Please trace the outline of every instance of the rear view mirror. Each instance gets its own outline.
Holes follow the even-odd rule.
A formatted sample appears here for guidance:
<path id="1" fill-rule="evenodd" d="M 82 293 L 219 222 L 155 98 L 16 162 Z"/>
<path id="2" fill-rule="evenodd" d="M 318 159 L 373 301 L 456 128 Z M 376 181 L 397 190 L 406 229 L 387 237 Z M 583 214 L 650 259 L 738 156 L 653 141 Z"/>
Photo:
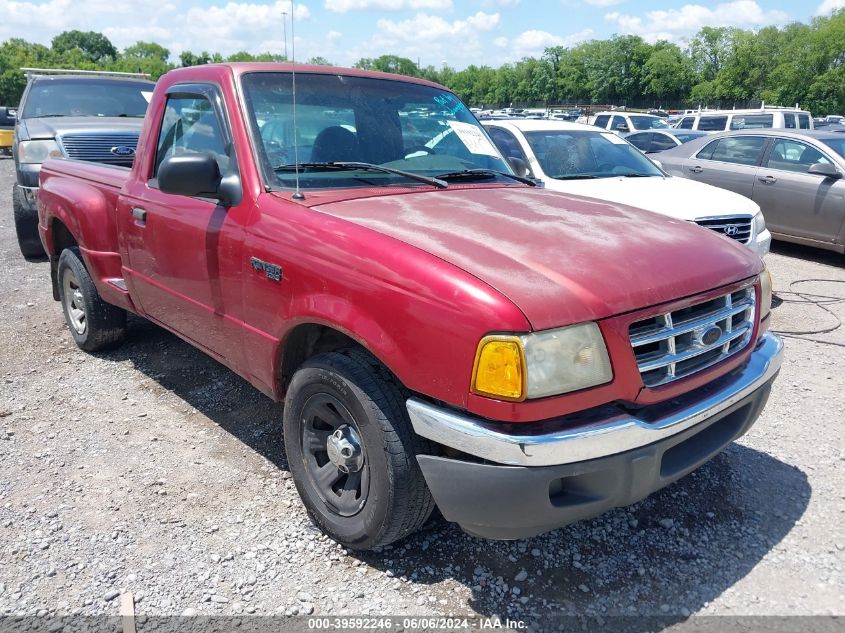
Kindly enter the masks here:
<path id="1" fill-rule="evenodd" d="M 159 188 L 162 192 L 193 197 L 201 197 L 217 199 L 224 206 L 238 205 L 243 194 L 238 174 L 232 174 L 222 177 L 216 159 L 209 153 L 194 153 L 168 157 L 160 164 L 157 177 Z"/>
<path id="2" fill-rule="evenodd" d="M 833 164 L 827 163 L 815 163 L 809 167 L 807 174 L 823 176 L 827 178 L 837 179 L 842 178 L 842 174 Z"/>
<path id="3" fill-rule="evenodd" d="M 166 193 L 196 197 L 216 197 L 221 178 L 218 162 L 209 153 L 195 153 L 168 157 L 161 162 L 158 171 L 158 183 L 160 190 Z"/>

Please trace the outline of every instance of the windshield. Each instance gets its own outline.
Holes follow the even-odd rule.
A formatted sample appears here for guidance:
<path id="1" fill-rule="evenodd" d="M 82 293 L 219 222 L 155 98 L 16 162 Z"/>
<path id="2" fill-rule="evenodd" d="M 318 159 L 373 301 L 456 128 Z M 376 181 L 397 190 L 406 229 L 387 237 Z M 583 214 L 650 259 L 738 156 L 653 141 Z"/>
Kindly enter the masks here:
<path id="1" fill-rule="evenodd" d="M 300 172 L 300 187 L 304 189 L 398 185 L 417 186 L 409 177 L 373 169 L 339 168 L 319 164 L 333 162 L 366 163 L 429 177 L 476 169 L 494 170 L 508 174 L 513 173 L 469 109 L 453 94 L 438 88 L 409 82 L 332 74 L 296 73 L 296 128 L 293 119 L 291 74 L 286 72 L 256 72 L 243 75 L 242 86 L 258 155 L 264 165 L 268 183 L 281 188 L 294 188 L 296 175 L 291 167 L 297 161 L 304 165 Z M 477 181 L 513 183 L 506 175 L 477 174 Z"/>
<path id="2" fill-rule="evenodd" d="M 600 178 L 619 176 L 663 176 L 662 172 L 636 148 L 625 140 L 612 133 L 575 130 L 559 131 L 525 131 L 525 137 L 546 175 L 555 179 Z"/>
<path id="3" fill-rule="evenodd" d="M 628 115 L 635 130 L 661 129 L 670 127 L 662 118 L 650 116 L 636 115 Z"/>
<path id="4" fill-rule="evenodd" d="M 150 96 L 154 87 L 152 82 L 86 78 L 38 80 L 31 86 L 27 94 L 21 119 L 56 116 L 103 117 L 144 117 Z"/>
<path id="5" fill-rule="evenodd" d="M 821 142 L 825 144 L 842 157 L 845 158 L 845 138 L 841 139 L 838 138 L 834 139 L 821 139 Z"/>

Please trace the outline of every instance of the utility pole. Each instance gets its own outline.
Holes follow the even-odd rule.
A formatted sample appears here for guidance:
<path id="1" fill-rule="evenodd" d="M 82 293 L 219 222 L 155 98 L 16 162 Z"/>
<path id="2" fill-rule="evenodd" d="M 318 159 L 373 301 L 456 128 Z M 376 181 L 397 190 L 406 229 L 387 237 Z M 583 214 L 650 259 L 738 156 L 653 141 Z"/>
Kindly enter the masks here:
<path id="1" fill-rule="evenodd" d="M 287 32 L 286 25 L 288 12 L 284 11 L 282 12 L 283 20 L 284 44 L 284 53 L 285 61 L 288 61 L 287 42 Z"/>

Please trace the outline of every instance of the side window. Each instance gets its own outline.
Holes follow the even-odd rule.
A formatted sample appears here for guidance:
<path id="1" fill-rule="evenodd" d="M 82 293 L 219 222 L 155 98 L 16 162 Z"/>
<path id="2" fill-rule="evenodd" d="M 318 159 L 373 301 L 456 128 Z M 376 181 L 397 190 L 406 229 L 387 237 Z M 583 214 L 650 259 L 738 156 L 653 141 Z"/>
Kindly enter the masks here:
<path id="1" fill-rule="evenodd" d="M 702 116 L 699 121 L 698 130 L 703 131 L 722 131 L 726 129 L 728 116 Z"/>
<path id="2" fill-rule="evenodd" d="M 612 120 L 611 127 L 611 131 L 620 131 L 618 126 L 623 125 L 627 126 L 627 123 L 623 116 L 615 115 Z"/>
<path id="3" fill-rule="evenodd" d="M 595 126 L 606 129 L 609 120 L 611 115 L 600 115 L 595 118 L 594 124 Z"/>
<path id="4" fill-rule="evenodd" d="M 670 135 L 666 134 L 654 133 L 651 147 L 652 151 L 661 151 L 673 148 L 677 146 L 677 144 Z"/>
<path id="5" fill-rule="evenodd" d="M 626 140 L 639 149 L 644 152 L 650 151 L 652 144 L 651 140 L 652 134 L 650 133 L 638 133 L 626 137 Z"/>
<path id="6" fill-rule="evenodd" d="M 811 165 L 818 163 L 831 163 L 819 150 L 802 142 L 786 139 L 777 139 L 765 163 L 768 168 L 802 173 L 806 173 Z"/>
<path id="7" fill-rule="evenodd" d="M 693 129 L 695 120 L 694 116 L 688 117 L 683 118 L 678 126 L 679 129 Z"/>
<path id="8" fill-rule="evenodd" d="M 766 137 L 739 136 L 719 139 L 709 144 L 698 154 L 699 158 L 742 165 L 757 165 L 761 154 L 766 142 Z"/>
<path id="9" fill-rule="evenodd" d="M 489 127 L 487 130 L 493 142 L 505 158 L 513 157 L 521 159 L 527 163 L 528 159 L 517 140 L 511 132 L 502 128 L 494 127 Z"/>
<path id="10" fill-rule="evenodd" d="M 783 113 L 784 121 L 784 127 L 788 129 L 796 129 L 796 118 L 795 114 L 789 113 Z"/>
<path id="11" fill-rule="evenodd" d="M 798 119 L 799 129 L 810 129 L 810 118 L 808 114 L 799 114 Z"/>
<path id="12" fill-rule="evenodd" d="M 205 96 L 169 98 L 166 105 L 158 142 L 154 178 L 162 161 L 171 156 L 195 153 L 210 153 L 218 163 L 222 175 L 228 171 L 229 159 L 219 121 L 212 105 Z"/>
<path id="13" fill-rule="evenodd" d="M 773 114 L 747 114 L 743 115 L 734 115 L 730 126 L 730 130 L 748 129 L 769 128 L 773 128 Z"/>

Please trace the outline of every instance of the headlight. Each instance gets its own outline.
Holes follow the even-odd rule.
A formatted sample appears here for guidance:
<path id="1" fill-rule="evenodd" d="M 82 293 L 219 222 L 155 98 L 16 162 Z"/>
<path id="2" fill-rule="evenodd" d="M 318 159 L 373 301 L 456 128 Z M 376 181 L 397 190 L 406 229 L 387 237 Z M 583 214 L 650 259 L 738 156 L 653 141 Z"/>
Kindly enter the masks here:
<path id="1" fill-rule="evenodd" d="M 769 314 L 771 310 L 773 290 L 773 280 L 768 268 L 765 268 L 759 277 L 761 290 L 761 306 L 760 308 L 761 320 Z"/>
<path id="2" fill-rule="evenodd" d="M 753 231 L 754 235 L 758 235 L 763 232 L 766 228 L 765 220 L 762 212 L 758 212 L 753 219 Z"/>
<path id="3" fill-rule="evenodd" d="M 32 141 L 23 141 L 18 144 L 18 159 L 20 163 L 29 164 L 38 164 L 42 163 L 48 158 L 62 157 L 62 153 L 58 145 L 55 140 L 36 140 Z"/>
<path id="4" fill-rule="evenodd" d="M 599 327 L 593 322 L 518 336 L 491 336 L 483 338 L 477 350 L 471 389 L 474 393 L 513 401 L 557 395 L 606 383 L 612 379 L 612 371 L 608 354 Z"/>

